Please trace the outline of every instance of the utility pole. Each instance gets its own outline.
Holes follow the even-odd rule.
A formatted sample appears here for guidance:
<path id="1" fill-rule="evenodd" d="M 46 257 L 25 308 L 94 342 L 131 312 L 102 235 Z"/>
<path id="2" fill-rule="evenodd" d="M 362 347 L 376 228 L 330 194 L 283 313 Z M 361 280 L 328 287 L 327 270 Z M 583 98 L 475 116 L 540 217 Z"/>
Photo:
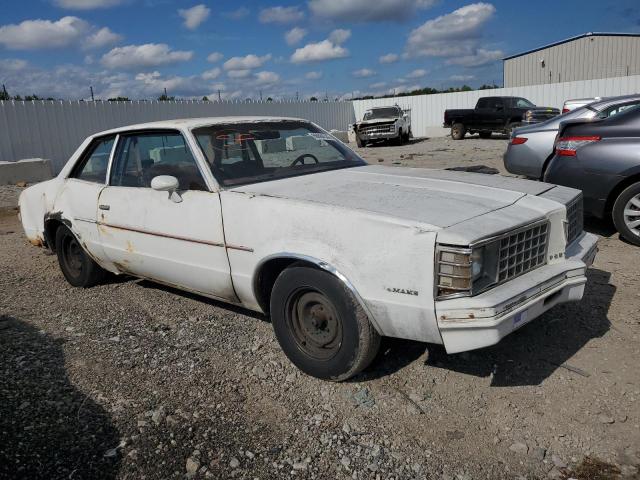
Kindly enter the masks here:
<path id="1" fill-rule="evenodd" d="M 167 90 L 165 86 L 164 88 L 164 96 L 166 100 L 167 97 Z"/>
<path id="2" fill-rule="evenodd" d="M 90 86 L 90 90 L 92 102 L 94 102 L 95 101 L 94 96 L 93 88 L 94 87 Z"/>
<path id="3" fill-rule="evenodd" d="M 2 84 L 2 87 L 4 98 L 8 98 L 8 94 L 6 89 L 5 84 Z"/>
<path id="4" fill-rule="evenodd" d="M 296 102 L 299 101 L 299 93 L 300 92 L 296 91 Z"/>
<path id="5" fill-rule="evenodd" d="M 217 92 L 218 94 L 218 101 L 221 102 L 221 91 L 219 88 Z"/>
<path id="6" fill-rule="evenodd" d="M 259 91 L 260 96 L 260 100 L 261 102 L 263 101 L 262 90 Z"/>

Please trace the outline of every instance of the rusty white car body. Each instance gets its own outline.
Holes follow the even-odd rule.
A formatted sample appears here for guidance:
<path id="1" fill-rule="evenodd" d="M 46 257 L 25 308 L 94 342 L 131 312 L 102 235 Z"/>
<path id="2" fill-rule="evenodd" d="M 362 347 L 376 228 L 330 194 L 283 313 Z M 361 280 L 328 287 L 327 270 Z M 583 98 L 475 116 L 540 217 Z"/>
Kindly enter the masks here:
<path id="1" fill-rule="evenodd" d="M 51 228 L 65 224 L 91 258 L 106 271 L 137 276 L 268 314 L 273 279 L 293 261 L 303 262 L 329 273 L 352 293 L 379 335 L 443 344 L 449 354 L 489 346 L 559 303 L 581 299 L 587 279 L 586 270 L 596 254 L 596 236 L 582 231 L 581 192 L 569 188 L 505 177 L 461 172 L 366 165 L 341 143 L 315 125 L 297 119 L 232 117 L 166 121 L 114 129 L 87 138 L 57 177 L 24 190 L 20 198 L 20 213 L 26 235 L 33 244 L 52 246 Z M 335 145 L 354 163 L 345 168 L 306 172 L 281 178 L 225 185 L 215 173 L 206 149 L 199 141 L 200 129 L 223 124 L 255 127 L 295 121 L 313 130 L 313 149 L 304 140 L 295 155 Z M 196 163 L 202 189 L 172 189 L 162 183 L 167 177 L 154 177 L 152 188 L 113 184 L 115 156 L 127 148 L 122 139 L 140 132 L 172 132 L 182 138 Z M 92 143 L 108 137 L 114 141 L 105 153 L 106 176 L 86 180 L 74 177 L 74 169 Z M 262 151 L 277 150 L 275 137 L 260 147 Z"/>

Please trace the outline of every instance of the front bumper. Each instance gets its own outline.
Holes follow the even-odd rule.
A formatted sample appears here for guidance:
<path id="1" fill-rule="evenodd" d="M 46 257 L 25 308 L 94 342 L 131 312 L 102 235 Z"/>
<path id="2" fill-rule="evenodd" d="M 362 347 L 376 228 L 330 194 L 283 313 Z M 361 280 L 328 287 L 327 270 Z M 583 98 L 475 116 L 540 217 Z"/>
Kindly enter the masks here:
<path id="1" fill-rule="evenodd" d="M 498 343 L 502 338 L 531 321 L 557 304 L 581 300 L 586 282 L 586 269 L 593 263 L 597 250 L 597 238 L 594 234 L 584 233 L 568 247 L 564 262 L 544 266 L 477 296 L 439 301 L 435 302 L 438 325 L 443 342 L 448 353 L 456 353 L 485 347 Z"/>

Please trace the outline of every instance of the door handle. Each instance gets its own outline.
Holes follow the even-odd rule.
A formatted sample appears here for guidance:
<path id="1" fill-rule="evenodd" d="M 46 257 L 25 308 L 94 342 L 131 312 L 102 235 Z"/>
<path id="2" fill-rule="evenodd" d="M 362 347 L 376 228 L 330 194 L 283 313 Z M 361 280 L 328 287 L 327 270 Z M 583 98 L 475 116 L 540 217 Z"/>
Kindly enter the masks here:
<path id="1" fill-rule="evenodd" d="M 97 207 L 101 210 L 110 210 L 110 206 L 109 205 L 101 204 Z"/>

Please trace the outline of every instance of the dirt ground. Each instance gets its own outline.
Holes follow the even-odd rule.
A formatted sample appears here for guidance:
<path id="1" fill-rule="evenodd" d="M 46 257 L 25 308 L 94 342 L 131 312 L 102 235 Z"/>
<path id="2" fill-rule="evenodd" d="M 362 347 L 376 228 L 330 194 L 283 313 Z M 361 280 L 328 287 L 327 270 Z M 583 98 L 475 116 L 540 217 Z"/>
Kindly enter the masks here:
<path id="1" fill-rule="evenodd" d="M 606 223 L 587 221 L 587 229 L 603 236 L 583 302 L 558 306 L 492 348 L 449 356 L 438 346 L 387 339 L 373 365 L 354 380 L 336 385 L 301 375 L 281 353 L 268 320 L 249 312 L 131 278 L 114 278 L 100 286 L 85 290 L 70 287 L 64 280 L 55 257 L 27 244 L 12 206 L 20 189 L 0 187 L 0 308 L 0 478 L 139 479 L 193 478 L 432 479 L 586 479 L 637 478 L 640 460 L 640 251 L 621 240 Z M 468 140 L 428 139 L 400 147 L 368 147 L 359 151 L 369 162 L 412 167 L 444 167 L 482 164 L 501 169 L 506 140 Z"/>

